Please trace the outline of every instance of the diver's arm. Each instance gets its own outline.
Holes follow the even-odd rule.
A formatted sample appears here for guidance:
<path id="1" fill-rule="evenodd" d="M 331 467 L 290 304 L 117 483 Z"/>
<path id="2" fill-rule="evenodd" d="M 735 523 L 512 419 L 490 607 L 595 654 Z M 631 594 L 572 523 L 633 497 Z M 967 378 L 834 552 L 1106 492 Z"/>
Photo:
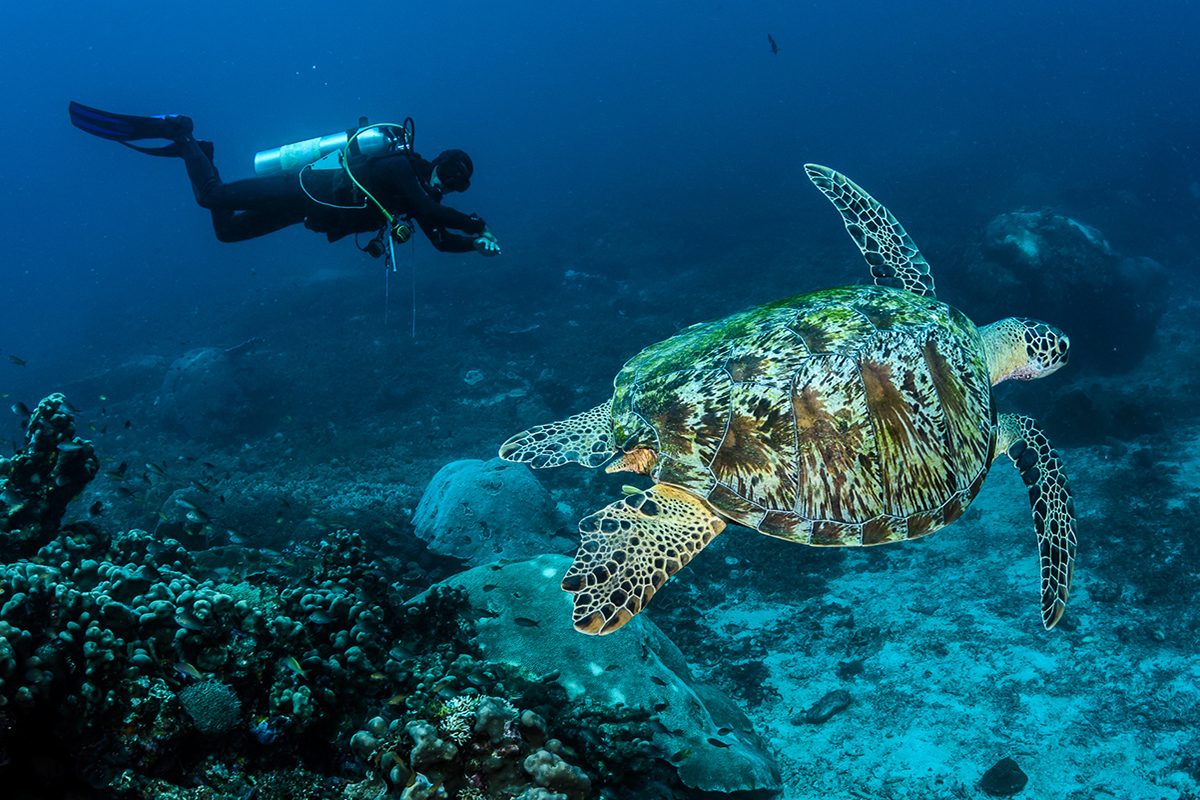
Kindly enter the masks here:
<path id="1" fill-rule="evenodd" d="M 413 217 L 433 246 L 442 252 L 466 253 L 475 249 L 475 237 L 464 236 L 450 231 L 440 226 L 430 225 L 420 218 L 415 216 Z"/>
<path id="2" fill-rule="evenodd" d="M 381 194 L 396 197 L 394 213 L 407 213 L 420 222 L 422 226 L 456 229 L 473 236 L 480 236 L 487 225 L 477 215 L 469 215 L 438 202 L 429 196 L 419 182 L 408 158 L 403 156 L 395 156 L 377 160 L 381 163 L 372 167 L 372 177 L 378 180 L 384 189 Z"/>

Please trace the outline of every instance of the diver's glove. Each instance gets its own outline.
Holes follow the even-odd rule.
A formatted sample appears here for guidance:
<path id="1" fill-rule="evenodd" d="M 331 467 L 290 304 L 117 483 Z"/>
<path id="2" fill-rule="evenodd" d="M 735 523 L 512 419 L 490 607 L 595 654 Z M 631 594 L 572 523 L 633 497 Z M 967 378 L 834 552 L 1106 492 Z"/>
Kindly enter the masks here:
<path id="1" fill-rule="evenodd" d="M 474 240 L 474 246 L 477 252 L 488 257 L 500 255 L 501 251 L 495 236 L 491 232 L 489 228 L 485 226 L 484 230 L 480 237 Z"/>

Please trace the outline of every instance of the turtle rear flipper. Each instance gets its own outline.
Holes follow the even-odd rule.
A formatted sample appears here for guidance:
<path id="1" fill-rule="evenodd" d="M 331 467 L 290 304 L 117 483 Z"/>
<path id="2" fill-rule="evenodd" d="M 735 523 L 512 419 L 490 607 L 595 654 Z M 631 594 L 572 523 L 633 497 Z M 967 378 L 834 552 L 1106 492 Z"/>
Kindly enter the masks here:
<path id="1" fill-rule="evenodd" d="M 560 421 L 531 428 L 510 438 L 500 446 L 499 455 L 504 460 L 526 464 L 534 468 L 556 467 L 573 461 L 590 468 L 598 468 L 616 453 L 613 430 L 612 399 L 602 405 Z"/>
<path id="2" fill-rule="evenodd" d="M 725 528 L 725 522 L 714 514 L 705 503 L 693 494 L 669 485 L 660 484 L 638 493 L 630 495 L 583 519 L 580 528 L 583 538 L 572 565 L 562 580 L 562 588 L 574 595 L 573 621 L 576 629 L 586 634 L 607 634 L 620 628 L 647 605 L 657 590 Z"/>
<path id="3" fill-rule="evenodd" d="M 1041 613 L 1046 630 L 1053 628 L 1064 612 L 1073 574 L 1073 567 L 1077 546 L 1076 521 L 1072 499 L 1062 459 L 1032 418 L 1016 414 L 1002 414 L 998 420 L 997 454 L 1006 453 L 1020 472 L 1024 482 L 1029 488 L 1030 502 L 1038 540 L 1041 591 Z"/>
<path id="4" fill-rule="evenodd" d="M 909 235 L 892 213 L 846 176 L 827 167 L 806 163 L 805 169 L 810 179 L 826 196 L 841 214 L 847 230 L 867 261 L 876 285 L 905 289 L 931 299 L 935 297 L 934 282 L 927 262 Z"/>

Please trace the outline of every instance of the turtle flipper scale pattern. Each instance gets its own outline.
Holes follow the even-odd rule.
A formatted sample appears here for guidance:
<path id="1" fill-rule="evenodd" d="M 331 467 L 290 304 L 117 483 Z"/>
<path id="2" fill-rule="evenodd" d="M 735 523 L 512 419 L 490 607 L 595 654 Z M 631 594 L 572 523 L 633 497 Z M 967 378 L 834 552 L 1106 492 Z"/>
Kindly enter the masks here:
<path id="1" fill-rule="evenodd" d="M 1077 527 L 1073 502 L 1062 459 L 1032 418 L 1016 414 L 1002 414 L 998 419 L 997 454 L 1004 453 L 1012 460 L 1029 489 L 1030 501 L 1038 542 L 1041 591 L 1041 611 L 1044 627 L 1048 630 L 1054 627 L 1064 613 L 1072 579 L 1077 545 Z"/>
<path id="2" fill-rule="evenodd" d="M 556 467 L 571 462 L 579 463 L 590 468 L 599 468 L 616 453 L 613 430 L 612 399 L 602 405 L 560 421 L 531 428 L 510 438 L 500 446 L 499 455 L 504 460 L 526 464 L 534 468 Z"/>
<path id="3" fill-rule="evenodd" d="M 846 176 L 829 168 L 814 164 L 805 164 L 805 170 L 813 184 L 824 193 L 842 215 L 847 230 L 869 264 L 875 284 L 908 290 L 931 299 L 935 298 L 934 282 L 927 262 L 912 239 L 892 213 Z"/>
<path id="4" fill-rule="evenodd" d="M 660 484 L 626 497 L 583 519 L 580 523 L 582 541 L 571 566 L 562 581 L 562 588 L 574 595 L 573 623 L 578 631 L 589 634 L 606 634 L 617 630 L 641 611 L 660 588 L 723 530 L 726 525 L 697 496 L 671 485 Z"/>

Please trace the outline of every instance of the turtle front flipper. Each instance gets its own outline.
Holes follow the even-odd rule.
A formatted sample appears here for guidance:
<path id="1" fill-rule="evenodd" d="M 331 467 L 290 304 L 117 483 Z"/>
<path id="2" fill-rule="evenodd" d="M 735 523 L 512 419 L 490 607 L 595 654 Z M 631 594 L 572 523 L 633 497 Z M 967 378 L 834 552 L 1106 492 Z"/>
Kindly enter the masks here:
<path id="1" fill-rule="evenodd" d="M 1064 612 L 1072 579 L 1074 560 L 1077 547 L 1076 518 L 1063 460 L 1033 419 L 1017 414 L 999 415 L 996 454 L 1006 453 L 1020 472 L 1024 482 L 1029 488 L 1030 502 L 1038 540 L 1041 592 L 1041 613 L 1046 630 L 1053 628 Z"/>
<path id="2" fill-rule="evenodd" d="M 927 262 L 909 235 L 892 213 L 846 176 L 827 167 L 806 163 L 805 169 L 810 179 L 828 198 L 842 215 L 846 228 L 868 263 L 876 285 L 905 289 L 931 299 L 935 298 L 934 283 Z"/>
<path id="3" fill-rule="evenodd" d="M 697 496 L 673 486 L 661 484 L 628 496 L 585 518 L 580 523 L 582 541 L 573 563 L 563 579 L 561 588 L 574 595 L 573 623 L 576 629 L 586 634 L 607 634 L 620 628 L 647 605 L 657 590 L 724 529 L 725 523 Z"/>
<path id="4" fill-rule="evenodd" d="M 510 438 L 500 446 L 499 455 L 504 460 L 526 464 L 534 468 L 556 467 L 572 461 L 596 469 L 610 459 L 616 452 L 613 429 L 612 402 L 611 398 L 602 405 L 560 421 L 531 428 Z"/>

